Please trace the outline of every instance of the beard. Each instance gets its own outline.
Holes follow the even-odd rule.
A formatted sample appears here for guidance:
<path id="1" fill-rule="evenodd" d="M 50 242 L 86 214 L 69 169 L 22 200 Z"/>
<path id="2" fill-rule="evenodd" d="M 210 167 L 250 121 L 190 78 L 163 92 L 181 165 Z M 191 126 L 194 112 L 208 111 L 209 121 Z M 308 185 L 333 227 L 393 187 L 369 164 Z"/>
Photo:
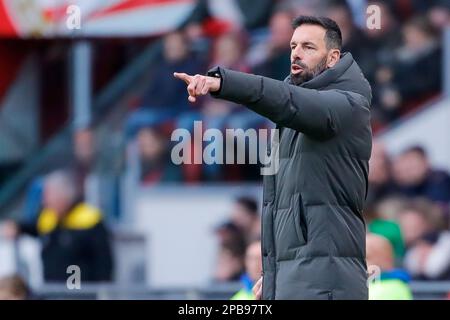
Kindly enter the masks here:
<path id="1" fill-rule="evenodd" d="M 309 68 L 303 63 L 298 59 L 296 59 L 292 62 L 304 69 L 301 73 L 295 74 L 294 75 L 291 71 L 290 78 L 291 76 L 291 82 L 295 85 L 299 85 L 312 79 L 326 70 L 327 59 L 326 55 L 317 65 L 312 68 Z"/>

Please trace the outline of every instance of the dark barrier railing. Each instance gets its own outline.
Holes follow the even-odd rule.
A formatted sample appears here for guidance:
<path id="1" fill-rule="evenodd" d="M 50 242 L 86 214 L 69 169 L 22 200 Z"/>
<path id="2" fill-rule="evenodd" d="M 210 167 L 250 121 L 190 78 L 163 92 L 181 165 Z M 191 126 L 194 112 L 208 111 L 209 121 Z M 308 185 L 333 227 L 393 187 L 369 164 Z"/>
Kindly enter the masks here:
<path id="1" fill-rule="evenodd" d="M 208 285 L 203 287 L 179 288 L 151 288 L 144 285 L 133 285 L 133 286 L 109 284 L 82 284 L 80 289 L 75 289 L 69 290 L 65 285 L 59 284 L 50 284 L 44 285 L 35 290 L 34 293 L 38 299 L 136 299 L 159 300 L 163 299 L 190 300 L 227 300 L 231 298 L 233 294 L 241 288 L 240 282 L 233 282 L 231 283 L 216 285 Z M 450 291 L 450 281 L 438 282 L 413 281 L 410 284 L 415 299 L 446 299 Z"/>

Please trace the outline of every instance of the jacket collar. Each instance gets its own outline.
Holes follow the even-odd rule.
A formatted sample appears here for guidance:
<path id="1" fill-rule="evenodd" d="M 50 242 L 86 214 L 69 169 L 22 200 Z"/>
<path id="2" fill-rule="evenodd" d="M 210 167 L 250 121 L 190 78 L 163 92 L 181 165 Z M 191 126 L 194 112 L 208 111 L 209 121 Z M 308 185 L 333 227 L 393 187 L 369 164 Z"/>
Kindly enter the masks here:
<path id="1" fill-rule="evenodd" d="M 365 78 L 356 62 L 355 62 L 350 52 L 341 53 L 341 57 L 338 63 L 333 67 L 326 70 L 314 78 L 299 85 L 302 87 L 310 89 L 337 89 L 355 92 L 364 96 L 370 101 L 372 97 L 370 85 Z M 290 74 L 285 80 L 286 82 L 291 83 Z"/>
<path id="2" fill-rule="evenodd" d="M 354 61 L 354 60 L 350 52 L 341 53 L 341 57 L 338 63 L 333 67 L 326 70 L 314 78 L 301 84 L 300 86 L 305 88 L 314 89 L 319 89 L 327 86 L 331 83 L 335 82 L 339 77 L 343 75 L 345 71 L 349 68 Z M 285 80 L 287 82 L 292 83 L 290 74 Z"/>
<path id="3" fill-rule="evenodd" d="M 327 69 L 316 77 L 300 85 L 302 87 L 313 89 L 318 89 L 326 87 L 330 84 L 336 82 L 347 70 L 351 66 L 354 61 L 353 57 L 352 57 L 351 53 L 343 53 L 339 61 L 336 65 L 331 68 Z"/>

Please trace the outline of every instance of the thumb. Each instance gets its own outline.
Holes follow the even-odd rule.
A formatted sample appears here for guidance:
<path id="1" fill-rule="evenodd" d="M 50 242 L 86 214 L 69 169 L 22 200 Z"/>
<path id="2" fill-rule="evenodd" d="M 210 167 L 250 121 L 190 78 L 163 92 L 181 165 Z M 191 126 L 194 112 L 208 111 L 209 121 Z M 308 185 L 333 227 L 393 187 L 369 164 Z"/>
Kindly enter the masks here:
<path id="1" fill-rule="evenodd" d="M 175 78 L 182 80 L 187 84 L 190 84 L 192 76 L 187 75 L 189 74 L 184 73 L 180 73 L 174 72 L 174 74 L 173 74 Z"/>

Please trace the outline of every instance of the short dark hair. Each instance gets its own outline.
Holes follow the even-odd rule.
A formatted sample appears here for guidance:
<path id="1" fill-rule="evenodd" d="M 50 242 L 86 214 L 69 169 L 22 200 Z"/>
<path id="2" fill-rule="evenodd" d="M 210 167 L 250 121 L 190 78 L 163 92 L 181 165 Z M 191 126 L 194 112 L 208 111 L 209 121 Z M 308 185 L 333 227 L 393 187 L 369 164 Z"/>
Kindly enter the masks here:
<path id="1" fill-rule="evenodd" d="M 424 158 L 428 157 L 427 156 L 427 154 L 425 148 L 419 145 L 412 145 L 414 146 L 410 146 L 401 152 L 402 156 L 403 155 L 410 153 L 415 153 L 419 155 Z"/>
<path id="2" fill-rule="evenodd" d="M 306 16 L 302 15 L 294 19 L 292 23 L 292 26 L 294 30 L 300 26 L 306 24 L 313 25 L 317 25 L 323 27 L 326 31 L 325 38 L 326 44 L 328 49 L 337 49 L 341 50 L 342 44 L 342 35 L 341 31 L 339 27 L 335 21 L 331 19 L 326 17 Z"/>
<path id="3" fill-rule="evenodd" d="M 245 208 L 249 214 L 253 215 L 257 215 L 258 213 L 258 205 L 255 199 L 252 198 L 247 196 L 244 196 L 237 198 L 235 202 Z"/>

